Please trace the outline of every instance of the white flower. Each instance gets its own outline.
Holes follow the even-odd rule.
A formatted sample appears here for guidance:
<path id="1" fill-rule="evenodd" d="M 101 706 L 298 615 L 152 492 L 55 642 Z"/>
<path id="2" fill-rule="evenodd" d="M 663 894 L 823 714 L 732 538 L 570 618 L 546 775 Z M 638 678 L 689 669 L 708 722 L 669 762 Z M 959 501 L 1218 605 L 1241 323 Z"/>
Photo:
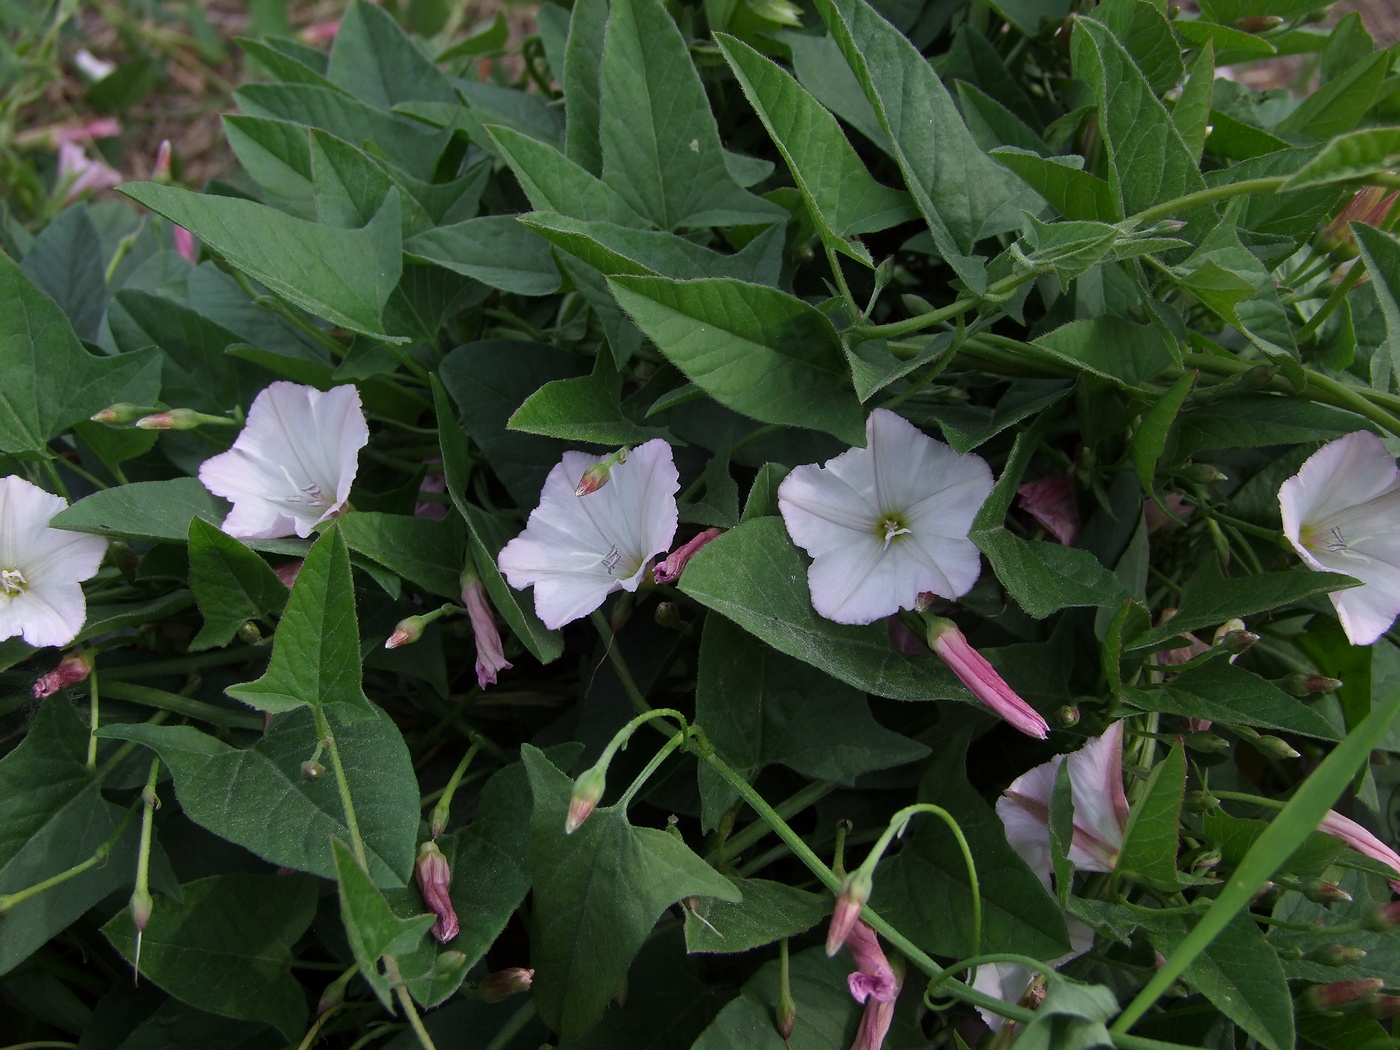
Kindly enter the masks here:
<path id="1" fill-rule="evenodd" d="M 104 538 L 48 528 L 49 521 L 68 505 L 66 501 L 15 475 L 0 479 L 0 640 L 22 634 L 26 643 L 38 647 L 67 645 L 80 632 L 85 619 L 85 601 L 81 583 L 95 574 L 107 549 Z"/>
<path id="2" fill-rule="evenodd" d="M 584 495 L 575 494 L 586 470 L 601 459 L 581 452 L 568 451 L 547 477 L 538 507 L 530 514 L 525 531 L 505 546 L 498 557 L 499 568 L 517 590 L 534 584 L 536 611 L 551 630 L 594 611 L 615 590 L 637 591 L 650 558 L 668 550 L 679 522 L 675 496 L 680 483 L 668 443 L 655 438 L 630 451 L 624 460 L 611 465 L 608 483 Z"/>
<path id="3" fill-rule="evenodd" d="M 1326 444 L 1304 463 L 1299 473 L 1281 484 L 1279 496 L 1284 532 L 1303 560 L 1315 570 L 1341 573 L 1360 579 L 1364 585 L 1330 594 L 1346 634 L 1353 645 L 1370 645 L 1385 633 L 1400 612 L 1400 472 L 1379 438 L 1368 432 L 1355 432 Z"/>
<path id="4" fill-rule="evenodd" d="M 222 530 L 242 540 L 291 536 L 308 537 L 316 526 L 336 516 L 346 504 L 356 472 L 358 452 L 368 441 L 368 429 L 356 388 L 346 384 L 322 393 L 313 387 L 282 381 L 272 383 L 257 396 L 249 411 L 247 423 L 230 450 L 201 464 L 199 479 L 210 492 L 233 501 L 233 508 L 222 524 Z"/>
<path id="5" fill-rule="evenodd" d="M 956 453 L 947 445 L 931 439 L 894 412 L 877 408 L 867 420 L 867 448 L 854 448 L 819 466 L 812 464 L 797 467 L 779 486 L 779 507 L 791 538 L 814 558 L 808 577 L 813 606 L 822 615 L 839 623 L 866 624 L 913 606 L 918 593 L 931 592 L 946 598 L 958 598 L 972 587 L 980 573 L 980 554 L 968 536 L 972 521 L 994 485 L 988 465 L 977 455 Z"/>

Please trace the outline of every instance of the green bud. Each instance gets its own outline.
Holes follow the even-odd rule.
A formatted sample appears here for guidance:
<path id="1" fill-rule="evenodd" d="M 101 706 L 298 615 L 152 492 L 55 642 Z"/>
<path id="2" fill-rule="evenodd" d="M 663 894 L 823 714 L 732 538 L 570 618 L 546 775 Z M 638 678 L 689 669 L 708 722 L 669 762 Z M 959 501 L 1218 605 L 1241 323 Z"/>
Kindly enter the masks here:
<path id="1" fill-rule="evenodd" d="M 1187 734 L 1183 739 L 1189 749 L 1206 753 L 1219 753 L 1228 750 L 1230 746 L 1229 741 L 1215 733 L 1203 730 Z"/>
<path id="2" fill-rule="evenodd" d="M 1338 944 L 1329 944 L 1311 950 L 1303 958 L 1328 966 L 1337 967 L 1355 964 L 1366 957 L 1367 952 L 1357 947 L 1345 946 Z"/>
<path id="3" fill-rule="evenodd" d="M 602 797 L 606 784 L 605 773 L 596 767 L 592 767 L 580 775 L 575 782 L 568 808 L 564 830 L 566 834 L 572 834 L 586 820 Z"/>
<path id="4" fill-rule="evenodd" d="M 1194 790 L 1186 793 L 1183 805 L 1189 812 L 1202 813 L 1215 809 L 1220 805 L 1220 800 L 1208 791 L 1204 790 Z"/>
<path id="5" fill-rule="evenodd" d="M 118 403 L 103 409 L 90 417 L 91 421 L 109 425 L 123 426 L 132 424 L 150 411 L 149 407 L 141 406 L 130 403 Z"/>
<path id="6" fill-rule="evenodd" d="M 1055 716 L 1057 725 L 1062 728 L 1070 728 L 1078 724 L 1080 717 L 1080 712 L 1078 706 L 1068 705 L 1064 705 L 1057 709 Z"/>
<path id="7" fill-rule="evenodd" d="M 1272 683 L 1290 695 L 1297 697 L 1304 697 L 1318 693 L 1333 692 L 1341 688 L 1344 683 L 1340 680 L 1317 674 L 1298 672 L 1273 680 Z"/>

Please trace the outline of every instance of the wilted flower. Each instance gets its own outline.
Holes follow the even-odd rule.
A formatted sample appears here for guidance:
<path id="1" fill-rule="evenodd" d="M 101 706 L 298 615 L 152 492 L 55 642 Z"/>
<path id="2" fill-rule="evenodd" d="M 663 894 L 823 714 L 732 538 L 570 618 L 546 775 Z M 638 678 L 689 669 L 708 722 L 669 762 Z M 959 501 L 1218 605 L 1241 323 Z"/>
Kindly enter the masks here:
<path id="1" fill-rule="evenodd" d="M 1049 727 L 1043 717 L 1016 693 L 984 657 L 975 649 L 952 621 L 940 620 L 930 630 L 929 646 L 955 673 L 962 682 L 991 710 L 1021 732 L 1040 739 L 1048 737 Z"/>
<path id="2" fill-rule="evenodd" d="M 42 700 L 64 688 L 85 680 L 91 673 L 93 666 L 92 654 L 85 652 L 71 652 L 64 655 L 55 669 L 40 677 L 35 683 L 32 690 L 34 697 Z"/>
<path id="3" fill-rule="evenodd" d="M 656 565 L 653 571 L 653 582 L 660 584 L 673 584 L 679 579 L 690 559 L 702 547 L 726 531 L 720 528 L 708 528 L 703 531 L 668 555 L 666 559 Z"/>
<path id="4" fill-rule="evenodd" d="M 858 970 L 848 976 L 848 987 L 856 1002 L 866 1005 L 852 1050 L 880 1050 L 892 1022 L 896 1001 L 902 985 L 902 977 L 889 963 L 872 928 L 862 921 L 857 921 L 844 942 L 853 957 Z"/>
<path id="5" fill-rule="evenodd" d="M 80 632 L 85 619 L 85 599 L 80 582 L 96 574 L 106 550 L 106 541 L 100 537 L 48 528 L 48 522 L 68 505 L 64 499 L 43 490 L 19 476 L 0 477 L 0 640 L 21 635 L 28 644 L 38 647 L 67 645 Z"/>
<path id="6" fill-rule="evenodd" d="M 428 469 L 419 485 L 420 499 L 414 504 L 414 517 L 440 521 L 446 517 L 448 509 L 448 503 L 438 500 L 420 498 L 424 495 L 438 495 L 446 493 L 446 477 L 441 464 L 441 459 L 437 458 L 427 463 Z"/>
<path id="7" fill-rule="evenodd" d="M 475 667 L 480 688 L 496 684 L 498 672 L 513 667 L 504 657 L 502 641 L 496 625 L 494 613 L 482 582 L 474 573 L 463 572 L 461 598 L 467 610 L 475 639 L 476 653 Z"/>
<path id="8" fill-rule="evenodd" d="M 64 203 L 71 203 L 92 192 L 115 187 L 125 181 L 122 175 L 104 162 L 90 158 L 84 148 L 76 142 L 64 142 L 59 146 L 58 165 L 58 186 L 62 190 Z"/>
<path id="9" fill-rule="evenodd" d="M 357 468 L 358 450 L 368 443 L 368 429 L 357 390 L 348 384 L 323 392 L 310 386 L 281 381 L 270 384 L 254 400 L 245 426 L 229 451 L 203 462 L 198 476 L 208 490 L 235 503 L 220 528 L 239 539 L 309 536 L 316 526 L 337 516 L 347 502 Z"/>
<path id="10" fill-rule="evenodd" d="M 1361 430 L 1330 442 L 1307 459 L 1298 474 L 1284 481 L 1278 492 L 1285 535 L 1304 561 L 1315 570 L 1341 573 L 1361 579 L 1363 585 L 1329 594 L 1348 639 L 1355 645 L 1370 645 L 1385 633 L 1400 612 L 1400 519 L 1400 471 L 1378 436 Z"/>
<path id="11" fill-rule="evenodd" d="M 421 845 L 415 868 L 416 879 L 421 893 L 429 909 L 437 917 L 431 928 L 431 933 L 441 943 L 447 943 L 457 936 L 460 927 L 449 895 L 450 873 L 446 858 L 433 842 L 427 841 Z"/>
<path id="12" fill-rule="evenodd" d="M 1080 519 L 1075 499 L 1072 475 L 1051 475 L 1022 484 L 1018 489 L 1018 500 L 1020 507 L 1028 513 L 1063 545 L 1072 546 L 1078 537 L 1080 530 Z"/>
<path id="13" fill-rule="evenodd" d="M 547 627 L 557 628 L 597 609 L 609 593 L 621 589 L 636 591 L 645 577 L 645 568 L 652 557 L 668 549 L 679 521 L 675 495 L 680 483 L 668 443 L 655 438 L 630 451 L 625 461 L 612 466 L 610 484 L 584 496 L 574 494 L 585 471 L 599 459 L 580 452 L 568 451 L 547 477 L 539 505 L 529 516 L 526 529 L 501 550 L 497 563 L 513 588 L 535 587 L 535 609 Z"/>
<path id="14" fill-rule="evenodd" d="M 814 558 L 807 574 L 813 605 L 819 614 L 840 623 L 866 624 L 914 605 L 918 593 L 930 592 L 949 599 L 963 595 L 973 586 L 980 571 L 980 553 L 967 535 L 974 517 L 994 485 L 987 463 L 973 454 L 960 455 L 888 410 L 876 409 L 867 420 L 867 448 L 853 448 L 822 465 L 797 466 L 779 487 L 779 507 L 791 538 Z"/>

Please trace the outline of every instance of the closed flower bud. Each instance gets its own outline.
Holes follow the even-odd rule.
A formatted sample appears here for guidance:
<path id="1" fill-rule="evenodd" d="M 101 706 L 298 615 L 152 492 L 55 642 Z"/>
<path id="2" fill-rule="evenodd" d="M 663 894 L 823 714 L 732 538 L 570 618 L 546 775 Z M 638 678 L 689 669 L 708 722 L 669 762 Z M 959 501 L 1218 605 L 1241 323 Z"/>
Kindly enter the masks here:
<path id="1" fill-rule="evenodd" d="M 1080 711 L 1078 707 L 1073 705 L 1062 705 L 1055 713 L 1056 722 L 1059 727 L 1067 729 L 1077 725 L 1080 719 Z"/>
<path id="2" fill-rule="evenodd" d="M 431 928 L 431 933 L 441 943 L 447 943 L 458 935 L 459 925 L 449 894 L 450 874 L 446 858 L 433 842 L 429 841 L 421 845 L 415 868 L 416 879 L 421 893 L 430 911 L 437 917 Z"/>
<path id="3" fill-rule="evenodd" d="M 1252 34 L 1257 34 L 1269 31 L 1278 27 L 1286 21 L 1281 17 L 1276 15 L 1256 15 L 1239 18 L 1235 21 L 1234 26 L 1244 32 Z"/>
<path id="4" fill-rule="evenodd" d="M 90 417 L 91 421 L 109 425 L 123 426 L 133 424 L 150 410 L 146 407 L 130 403 L 118 403 L 103 409 Z"/>
<path id="5" fill-rule="evenodd" d="M 1221 850 L 1212 848 L 1202 851 L 1195 859 L 1192 865 L 1193 872 L 1205 872 L 1219 865 L 1223 858 Z"/>
<path id="6" fill-rule="evenodd" d="M 575 782 L 568 808 L 564 830 L 566 834 L 571 834 L 579 828 L 592 812 L 601 798 L 605 788 L 605 773 L 593 766 L 579 776 Z"/>
<path id="7" fill-rule="evenodd" d="M 872 878 L 862 868 L 847 875 L 837 896 L 830 923 L 825 947 L 828 957 L 835 956 L 840 950 L 857 921 L 872 889 Z"/>
<path id="8" fill-rule="evenodd" d="M 1321 904 L 1348 903 L 1353 900 L 1352 896 L 1341 888 L 1338 884 L 1315 877 L 1301 880 L 1296 888 L 1310 901 Z"/>
<path id="9" fill-rule="evenodd" d="M 393 649 L 417 642 L 422 637 L 425 624 L 424 617 L 415 614 L 400 621 L 384 644 L 384 648 Z"/>
<path id="10" fill-rule="evenodd" d="M 352 967 L 335 979 L 323 992 L 317 1004 L 316 1011 L 318 1016 L 325 1014 L 330 1010 L 339 1007 L 344 1001 L 346 988 L 350 980 L 358 974 L 358 967 Z"/>
<path id="11" fill-rule="evenodd" d="M 1259 364 L 1252 367 L 1247 371 L 1241 374 L 1240 379 L 1241 386 L 1246 389 L 1263 389 L 1269 387 L 1277 377 L 1279 373 L 1279 366 Z"/>
<path id="12" fill-rule="evenodd" d="M 1220 803 L 1219 799 L 1208 791 L 1204 790 L 1194 790 L 1186 793 L 1183 805 L 1189 812 L 1200 813 L 1207 812 L 1218 807 Z"/>
<path id="13" fill-rule="evenodd" d="M 44 675 L 36 681 L 33 687 L 33 694 L 36 699 L 44 699 L 62 689 L 87 679 L 93 669 L 93 658 L 88 652 L 75 652 L 64 655 L 54 670 Z"/>
<path id="14" fill-rule="evenodd" d="M 1184 738 L 1187 747 L 1192 750 L 1207 753 L 1217 753 L 1229 750 L 1230 742 L 1219 735 L 1208 731 L 1197 731 L 1187 734 Z"/>
<path id="15" fill-rule="evenodd" d="M 1264 753 L 1273 757 L 1283 759 L 1295 759 L 1301 757 L 1299 752 L 1280 738 L 1268 735 L 1261 735 L 1251 740 L 1255 748 Z"/>
<path id="16" fill-rule="evenodd" d="M 625 447 L 587 468 L 584 472 L 575 490 L 575 496 L 582 497 L 597 491 L 609 482 L 612 468 L 626 461 L 629 449 Z"/>
<path id="17" fill-rule="evenodd" d="M 184 408 L 178 408 L 145 416 L 136 420 L 134 425 L 140 429 L 189 431 L 204 425 L 234 425 L 236 421 L 226 417 L 214 416 Z"/>
<path id="18" fill-rule="evenodd" d="M 527 991 L 531 988 L 534 970 L 516 967 L 495 971 L 483 978 L 478 987 L 481 998 L 487 1002 L 494 1003 Z"/>
<path id="19" fill-rule="evenodd" d="M 1340 680 L 1322 675 L 1299 672 L 1273 680 L 1273 684 L 1292 696 L 1302 697 L 1318 693 L 1331 692 L 1341 689 L 1344 683 Z"/>
<path id="20" fill-rule="evenodd" d="M 325 771 L 324 765 L 317 761 L 313 760 L 308 760 L 301 765 L 300 773 L 305 781 L 312 782 L 318 781 Z"/>
<path id="21" fill-rule="evenodd" d="M 659 602 L 656 607 L 654 613 L 654 620 L 658 626 L 668 629 L 673 629 L 679 625 L 681 621 L 680 611 L 677 605 L 671 602 Z"/>
<path id="22" fill-rule="evenodd" d="M 1180 476 L 1189 482 L 1202 485 L 1218 483 L 1227 480 L 1227 475 L 1214 466 L 1206 463 L 1191 463 L 1181 470 Z"/>
<path id="23" fill-rule="evenodd" d="M 1336 967 L 1354 964 L 1366 958 L 1367 952 L 1357 947 L 1344 946 L 1339 944 L 1329 944 L 1311 950 L 1303 958 L 1323 965 Z"/>
<path id="24" fill-rule="evenodd" d="M 1385 1020 L 1400 1016 L 1400 997 L 1389 995 L 1380 995 L 1368 1001 L 1364 1012 L 1369 1016 L 1378 1020 Z"/>
<path id="25" fill-rule="evenodd" d="M 1374 910 L 1367 918 L 1364 923 L 1366 929 L 1375 932 L 1385 932 L 1391 930 L 1400 925 L 1400 901 L 1393 901 Z"/>
<path id="26" fill-rule="evenodd" d="M 259 644 L 264 640 L 261 631 L 255 622 L 249 621 L 241 626 L 237 632 L 238 639 L 244 643 L 254 645 Z"/>
<path id="27" fill-rule="evenodd" d="M 1384 981 L 1377 978 L 1340 981 L 1324 985 L 1315 985 L 1307 989 L 1300 998 L 1300 1005 L 1315 1012 L 1322 1012 L 1356 1004 L 1371 998 L 1384 986 Z"/>
<path id="28" fill-rule="evenodd" d="M 148 890 L 138 887 L 131 897 L 130 908 L 133 923 L 138 934 L 144 931 L 149 923 L 153 910 L 153 899 Z"/>
<path id="29" fill-rule="evenodd" d="M 152 173 L 152 179 L 158 183 L 169 184 L 172 180 L 172 147 L 169 139 L 165 139 L 160 143 Z"/>

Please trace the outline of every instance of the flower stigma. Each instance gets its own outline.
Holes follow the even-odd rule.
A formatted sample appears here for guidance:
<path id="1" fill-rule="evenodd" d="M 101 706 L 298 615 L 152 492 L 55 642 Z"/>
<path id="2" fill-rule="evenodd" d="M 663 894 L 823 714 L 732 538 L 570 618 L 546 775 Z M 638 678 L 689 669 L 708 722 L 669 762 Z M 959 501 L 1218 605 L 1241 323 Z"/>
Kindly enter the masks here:
<path id="1" fill-rule="evenodd" d="M 899 518 L 892 514 L 885 517 L 880 524 L 883 531 L 883 549 L 887 551 L 895 537 L 911 534 L 912 530 L 904 525 Z"/>
<path id="2" fill-rule="evenodd" d="M 22 594 L 28 586 L 28 582 L 20 569 L 16 568 L 0 570 L 0 594 L 10 597 Z"/>

